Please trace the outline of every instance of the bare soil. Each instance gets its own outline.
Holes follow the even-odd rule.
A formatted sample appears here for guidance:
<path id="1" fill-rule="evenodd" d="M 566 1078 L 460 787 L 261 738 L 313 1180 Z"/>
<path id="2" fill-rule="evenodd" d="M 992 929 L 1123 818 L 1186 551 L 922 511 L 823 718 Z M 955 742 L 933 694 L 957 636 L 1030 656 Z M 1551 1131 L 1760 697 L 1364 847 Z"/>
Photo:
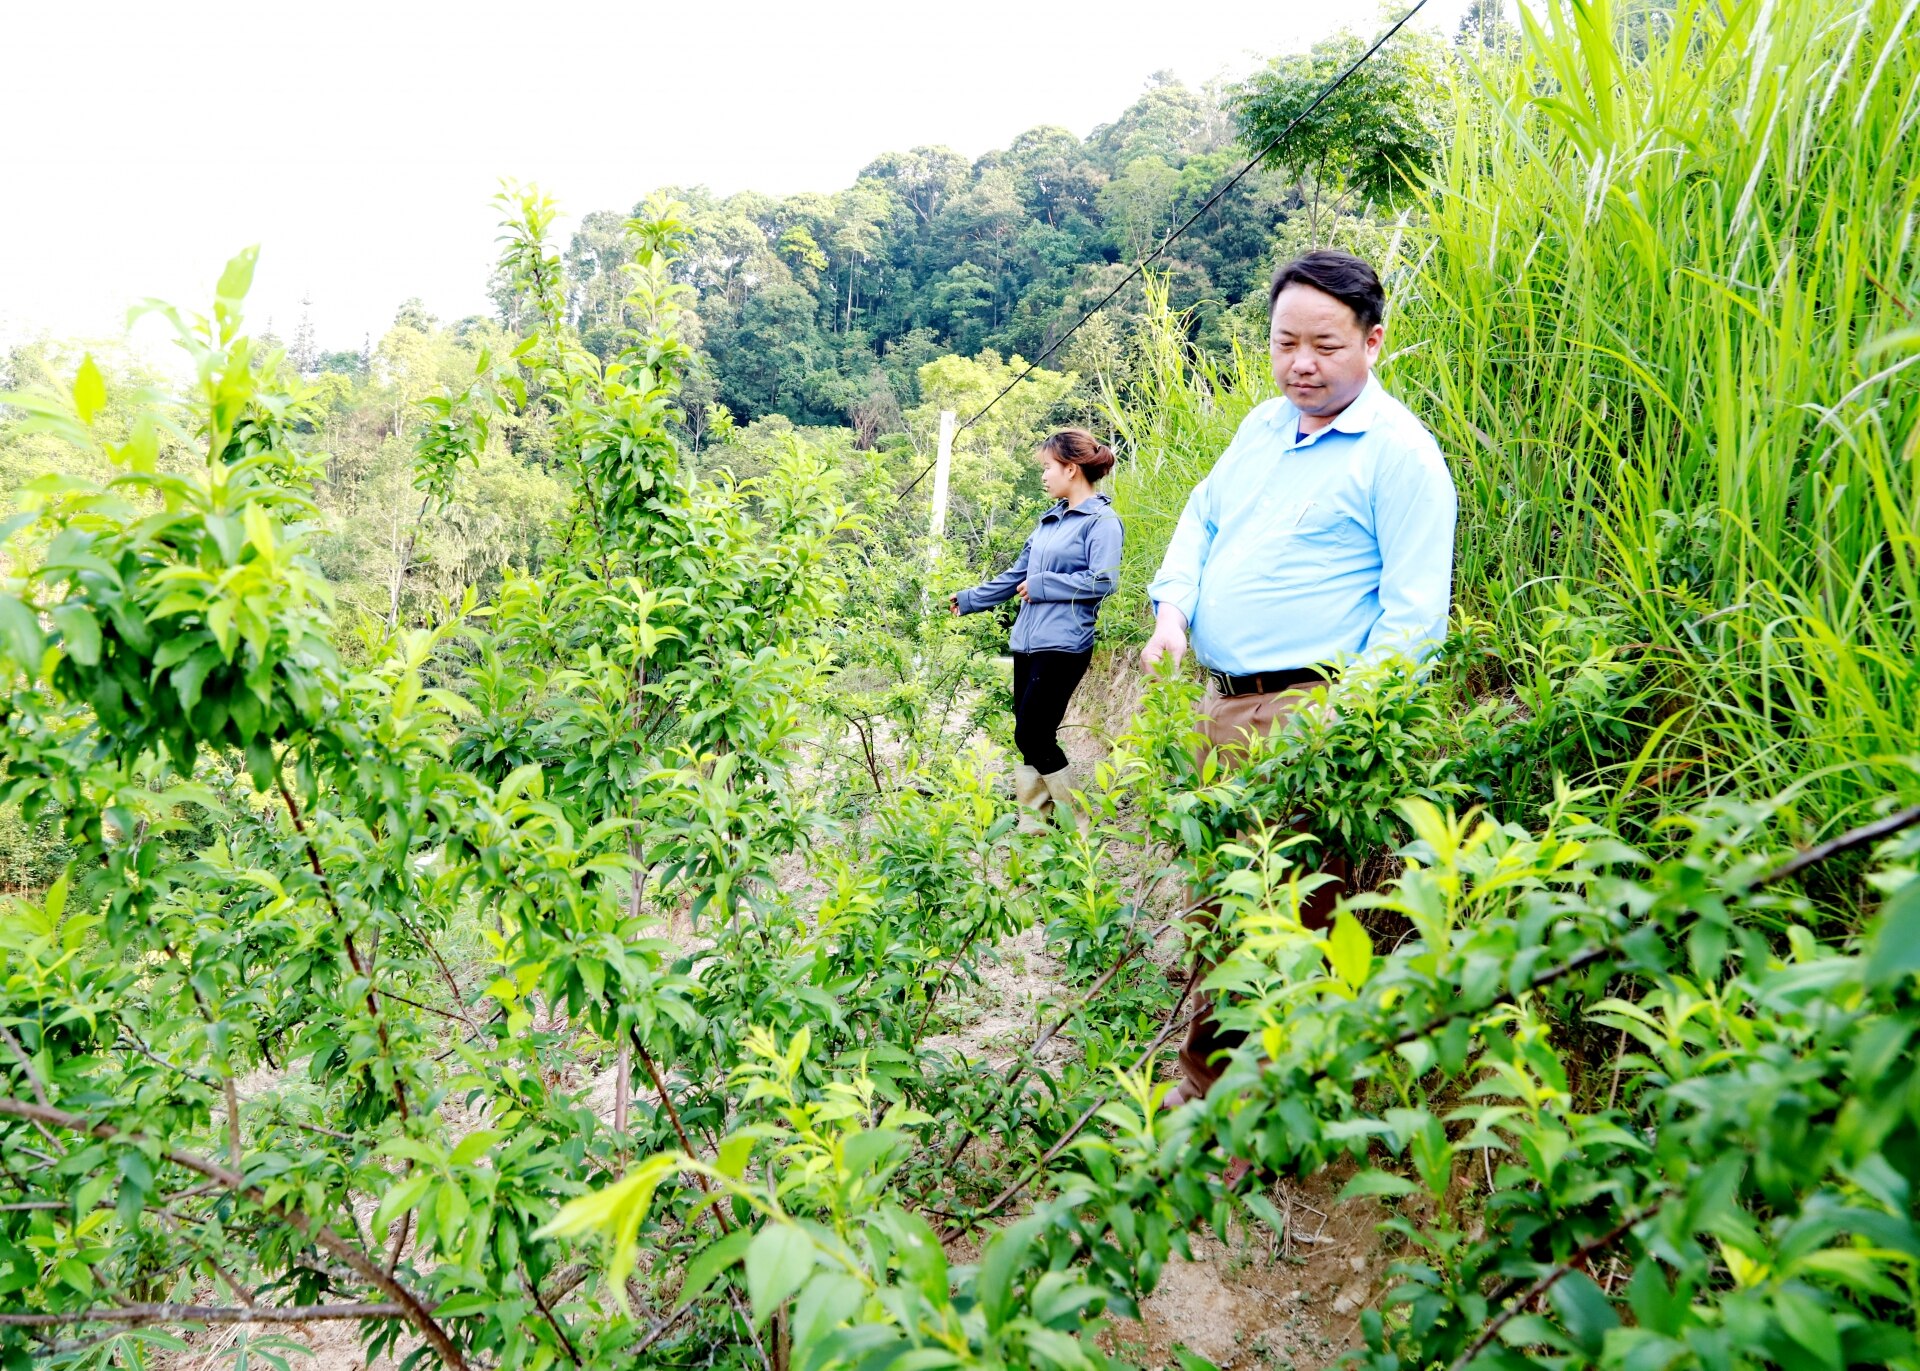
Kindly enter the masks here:
<path id="1" fill-rule="evenodd" d="M 1377 1200 L 1338 1201 L 1335 1197 L 1348 1177 L 1331 1171 L 1304 1181 L 1280 1181 L 1266 1195 L 1290 1224 L 1283 1235 L 1249 1215 L 1226 1238 L 1206 1230 L 1191 1236 L 1192 1260 L 1172 1259 L 1137 1321 L 1114 1319 L 1100 1340 L 1105 1350 L 1147 1367 L 1177 1367 L 1176 1349 L 1199 1355 L 1224 1368 L 1268 1367 L 1288 1371 L 1319 1371 L 1359 1344 L 1360 1314 L 1384 1293 L 1384 1271 L 1391 1258 L 1377 1230 L 1387 1215 Z M 1001 942 L 987 961 L 971 1018 L 927 1044 L 959 1053 L 987 1068 L 1002 1068 L 1041 1030 L 1047 1005 L 1062 1003 L 1072 995 L 1038 927 Z M 1116 655 L 1097 661 L 1077 693 L 1060 735 L 1077 787 L 1091 785 L 1093 770 L 1138 704 L 1141 678 L 1129 658 Z M 1064 1034 L 1048 1044 L 1042 1058 L 1056 1065 L 1079 1053 Z M 1153 961 L 1171 970 L 1181 955 L 1175 939 L 1165 938 L 1154 948 Z M 979 1244 L 963 1238 L 949 1247 L 956 1262 L 977 1259 Z M 1161 1053 L 1161 1077 L 1173 1079 L 1173 1045 Z"/>

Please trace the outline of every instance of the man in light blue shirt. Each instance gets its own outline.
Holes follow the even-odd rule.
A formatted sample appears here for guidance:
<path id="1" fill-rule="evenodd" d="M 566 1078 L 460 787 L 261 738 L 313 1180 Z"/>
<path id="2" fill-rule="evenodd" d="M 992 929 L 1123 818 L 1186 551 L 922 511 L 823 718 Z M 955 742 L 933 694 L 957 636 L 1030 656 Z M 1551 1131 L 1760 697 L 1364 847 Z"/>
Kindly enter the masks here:
<path id="1" fill-rule="evenodd" d="M 1207 477 L 1192 491 L 1150 590 L 1157 626 L 1141 657 L 1150 668 L 1168 653 L 1177 665 L 1191 644 L 1210 677 L 1199 726 L 1212 749 L 1232 749 L 1283 724 L 1309 689 L 1347 659 L 1401 654 L 1416 661 L 1438 645 L 1447 627 L 1457 498 L 1447 467 L 1430 432 L 1371 375 L 1383 340 L 1384 292 L 1372 267 L 1351 254 L 1316 250 L 1277 269 L 1270 284 L 1270 347 L 1273 373 L 1284 394 L 1253 409 Z M 1171 1105 L 1204 1095 L 1221 1070 L 1216 1058 L 1244 1035 L 1222 1032 L 1208 1014 L 1194 1021 L 1180 1056 L 1185 1082 L 1167 1101 Z M 1314 891 L 1300 913 L 1309 926 L 1323 925 L 1347 875 L 1337 857 L 1326 868 L 1337 880 Z"/>
<path id="2" fill-rule="evenodd" d="M 1285 394 L 1252 410 L 1209 475 L 1193 490 L 1149 592 L 1157 614 L 1156 630 L 1142 654 L 1149 667 L 1166 651 L 1181 659 L 1188 637 L 1222 699 L 1273 693 L 1252 688 L 1286 678 L 1279 691 L 1320 678 L 1308 669 L 1352 656 L 1425 655 L 1444 637 L 1448 614 L 1457 496 L 1439 448 L 1426 428 L 1371 375 L 1383 338 L 1384 293 L 1370 266 L 1346 253 L 1311 252 L 1276 271 L 1270 296 L 1272 369 Z"/>

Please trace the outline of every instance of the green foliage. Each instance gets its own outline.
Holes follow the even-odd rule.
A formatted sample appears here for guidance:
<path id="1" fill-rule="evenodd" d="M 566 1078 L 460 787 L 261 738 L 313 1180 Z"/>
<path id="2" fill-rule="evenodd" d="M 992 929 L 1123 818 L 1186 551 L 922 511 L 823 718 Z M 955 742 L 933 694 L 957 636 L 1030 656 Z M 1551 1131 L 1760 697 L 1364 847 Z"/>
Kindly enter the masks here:
<path id="1" fill-rule="evenodd" d="M 1285 143 L 1268 155 L 1269 164 L 1288 169 L 1310 187 L 1316 219 L 1320 197 L 1350 192 L 1364 203 L 1393 204 L 1404 200 L 1423 179 L 1438 154 L 1440 115 L 1437 98 L 1445 84 L 1445 49 L 1418 30 L 1405 31 L 1358 68 L 1309 114 L 1316 98 L 1371 46 L 1361 35 L 1346 33 L 1314 45 L 1310 52 L 1276 58 L 1247 81 L 1236 94 L 1233 112 L 1241 141 L 1251 149 L 1262 148 L 1286 132 Z"/>
<path id="2" fill-rule="evenodd" d="M 1391 381 L 1428 413 L 1456 456 L 1464 500 L 1461 615 L 1435 662 L 1350 670 L 1241 761 L 1195 760 L 1194 686 L 1163 676 L 1082 787 L 1072 822 L 1021 835 L 1000 793 L 993 626 L 943 616 L 937 587 L 960 577 L 894 496 L 909 446 L 873 417 L 996 385 L 999 354 L 873 353 L 861 311 L 890 296 L 902 242 L 943 277 L 945 327 L 1012 343 L 1006 265 L 1028 251 L 1060 273 L 1080 260 L 1057 233 L 1145 232 L 1210 174 L 1219 108 L 1167 83 L 1086 142 L 1041 130 L 975 168 L 923 150 L 876 163 L 856 195 L 590 217 L 566 255 L 536 191 L 509 190 L 497 293 L 510 337 L 405 310 L 365 376 L 291 374 L 239 321 L 252 255 L 231 264 L 207 319 L 169 313 L 192 378 L 177 400 L 99 354 L 54 367 L 19 353 L 5 453 L 38 466 L 7 521 L 10 577 L 0 586 L 0 819 L 32 865 L 0 920 L 0 1355 L 107 1367 L 185 1345 L 157 1330 L 109 1323 L 146 1304 L 353 1302 L 368 1356 L 543 1370 L 638 1365 L 1101 1367 L 1110 1316 L 1135 1317 L 1172 1257 L 1237 1223 L 1289 1221 L 1262 1193 L 1235 1198 L 1233 1160 L 1305 1177 L 1339 1167 L 1349 1198 L 1382 1204 L 1392 1289 L 1362 1320 L 1361 1366 L 1387 1368 L 1920 1366 L 1919 842 L 1794 851 L 1795 841 L 1886 810 L 1916 786 L 1907 724 L 1909 350 L 1886 302 L 1911 279 L 1903 110 L 1914 86 L 1910 15 L 1888 1 L 1529 16 L 1519 55 L 1484 16 L 1483 71 L 1405 225 Z M 1194 355 L 1178 271 L 1099 379 L 1133 458 L 1119 491 L 1139 586 L 1183 494 L 1267 385 L 1257 353 Z M 765 419 L 734 427 L 696 356 L 699 327 L 788 349 L 755 384 L 836 406 L 857 375 L 867 419 L 820 445 Z M 1021 529 L 1019 461 L 1070 374 L 1046 373 L 962 454 L 982 556 Z M 1035 930 L 1065 982 L 1041 1024 L 982 1046 L 958 1036 L 989 992 L 991 963 Z M 1155 1058 L 1193 1013 L 1196 992 L 1247 1033 L 1220 1088 L 1167 1112 Z M 404 521 L 388 542 L 391 574 L 334 589 L 352 493 Z M 458 556 L 474 511 L 523 504 L 515 550 L 494 561 Z M 1301 902 L 1334 856 L 1356 871 L 1326 928 L 1307 929 Z M 1152 951 L 1166 928 L 1214 967 L 1202 987 L 1167 982 Z"/>
<path id="3" fill-rule="evenodd" d="M 1042 499 L 1033 454 L 1037 445 L 1072 416 L 1067 406 L 1079 380 L 1075 373 L 1036 368 L 979 422 L 954 438 L 953 454 L 953 499 L 949 514 L 950 528 L 975 544 L 991 535 L 999 518 L 1029 513 L 1024 504 Z M 949 356 L 920 368 L 918 380 L 924 403 L 907 411 L 904 419 L 923 451 L 937 447 L 939 411 L 950 410 L 965 418 L 977 413 L 1018 378 L 1027 365 L 1018 355 L 1004 360 L 989 350 L 974 358 Z"/>
<path id="4" fill-rule="evenodd" d="M 851 828 L 832 828 L 795 780 L 832 650 L 842 573 L 858 564 L 862 532 L 818 457 L 790 440 L 764 478 L 691 478 L 668 428 L 690 355 L 673 333 L 683 291 L 669 276 L 679 229 L 671 205 L 633 222 L 627 343 L 602 361 L 565 325 L 544 199 L 510 194 L 504 274 L 531 329 L 504 370 L 481 365 L 423 410 L 417 482 L 429 501 L 443 501 L 500 420 L 540 426 L 577 492 L 555 535 L 573 554 L 536 576 L 510 575 L 490 603 L 469 591 L 443 623 L 368 638 L 361 668 L 332 650 L 331 591 L 309 554 L 313 473 L 289 393 L 239 329 L 243 258 L 210 320 L 177 321 L 202 381 L 174 421 L 202 446 L 198 474 L 155 474 L 140 443 L 95 435 L 101 399 L 87 373 L 64 405 L 32 400 L 38 424 L 95 454 L 110 479 L 50 478 L 28 493 L 25 575 L 8 585 L 6 797 L 30 824 L 58 816 L 74 859 L 65 877 L 8 913 L 0 1161 L 29 1199 L 0 1212 L 5 1280 L 38 1316 L 84 1324 L 99 1300 L 191 1301 L 204 1273 L 292 1304 L 361 1297 L 370 1354 L 414 1341 L 446 1362 L 615 1364 L 668 1332 L 680 1261 L 710 1282 L 744 1281 L 748 1306 L 705 1310 L 662 1345 L 662 1356 L 744 1336 L 793 1297 L 789 1342 L 860 1338 L 837 1325 L 894 1321 L 908 1341 L 1056 1359 L 1101 1306 L 1064 1279 L 972 1298 L 921 1264 L 939 1248 L 904 1207 L 865 1212 L 894 1171 L 941 1178 L 917 1150 L 855 1125 L 884 1097 L 925 1148 L 985 1116 L 1032 1118 L 924 1044 L 944 994 L 976 977 L 985 950 L 1039 915 L 1008 896 L 1025 860 L 985 750 L 948 769 L 943 794 L 887 785 Z M 781 1166 L 832 1146 L 850 1158 L 817 1202 L 785 1201 L 812 1221 L 838 1203 L 837 1261 L 874 1274 L 872 1305 L 811 1281 L 799 1228 L 761 1223 L 740 1176 L 754 1146 Z M 693 1131 L 719 1138 L 737 1203 L 713 1210 L 701 1170 L 648 1164 L 585 1209 L 565 1204 L 628 1157 L 675 1143 L 690 1158 Z M 646 1235 L 658 1257 L 644 1272 L 618 1242 L 587 1283 L 562 1268 L 583 1213 Z M 609 1122 L 563 1082 L 611 1057 L 656 1085 Z M 683 905 L 708 936 L 692 953 L 655 935 L 653 910 Z M 824 888 L 801 901 L 783 867 L 806 846 Z M 992 1248 L 1004 1281 L 1030 1254 L 1012 1237 Z M 119 1356 L 158 1336 L 133 1328 L 101 1343 Z M 761 1078 L 777 1033 L 783 1070 Z"/>
<path id="5" fill-rule="evenodd" d="M 1912 1063 L 1893 1048 L 1915 1032 L 1912 980 L 1883 961 L 1822 948 L 1800 927 L 1777 953 L 1763 934 L 1780 916 L 1743 844 L 1752 816 L 1729 811 L 1695 819 L 1683 858 L 1654 865 L 1582 819 L 1566 796 L 1537 835 L 1408 802 L 1407 873 L 1348 909 L 1372 920 L 1388 915 L 1407 932 L 1383 951 L 1348 914 L 1324 934 L 1300 927 L 1293 881 L 1231 882 L 1225 908 L 1240 946 L 1213 979 L 1235 989 L 1258 1052 L 1241 1052 L 1204 1112 L 1182 1111 L 1155 1125 L 1145 1082 L 1115 1134 L 1082 1145 L 1089 1195 L 1078 1232 L 1092 1262 L 1119 1283 L 1141 1259 L 1142 1208 L 1162 1218 L 1143 1261 L 1163 1260 L 1172 1235 L 1217 1210 L 1217 1191 L 1185 1181 L 1217 1164 L 1210 1148 L 1304 1175 L 1344 1156 L 1364 1164 L 1348 1194 L 1411 1197 L 1386 1224 L 1408 1242 L 1384 1311 L 1367 1315 L 1368 1366 L 1683 1365 L 1914 1364 L 1911 1183 Z M 1613 1085 L 1576 1079 L 1554 1041 L 1582 1021 L 1623 1034 Z M 1872 949 L 1901 938 L 1898 903 Z"/>

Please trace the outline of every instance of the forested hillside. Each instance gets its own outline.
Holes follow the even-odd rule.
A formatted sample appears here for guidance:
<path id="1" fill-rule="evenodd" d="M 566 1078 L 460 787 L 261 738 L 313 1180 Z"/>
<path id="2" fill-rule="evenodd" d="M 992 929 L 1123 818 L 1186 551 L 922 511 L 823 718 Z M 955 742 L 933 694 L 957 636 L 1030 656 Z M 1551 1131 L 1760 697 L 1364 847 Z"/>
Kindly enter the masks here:
<path id="1" fill-rule="evenodd" d="M 1275 63 L 1239 86 L 1193 90 L 1168 73 L 1156 74 L 1136 103 L 1084 138 L 1057 126 L 1038 127 L 972 161 L 940 145 L 878 155 L 844 191 L 775 197 L 748 192 L 720 198 L 698 187 L 671 191 L 688 204 L 691 241 L 677 271 L 697 291 L 695 337 L 712 368 L 689 392 L 695 406 L 710 395 L 742 422 L 780 413 L 799 423 L 851 426 L 867 446 L 924 397 L 918 370 L 940 354 L 1031 356 L 1054 342 L 1126 269 L 1208 199 L 1244 160 L 1364 45 L 1350 34 Z M 1257 308 L 1234 321 L 1234 306 L 1261 294 L 1271 260 L 1310 242 L 1377 235 L 1379 214 L 1405 199 L 1407 180 L 1428 165 L 1437 144 L 1438 98 L 1452 62 L 1446 46 L 1416 32 L 1379 58 L 1328 113 L 1315 147 L 1291 146 L 1285 161 L 1248 177 L 1220 200 L 1163 261 L 1176 309 L 1192 309 L 1196 337 L 1212 347 L 1265 329 Z M 570 308 L 587 346 L 604 350 L 618 334 L 621 210 L 588 214 L 566 253 Z M 1140 316 L 1139 297 L 1128 298 L 1067 361 L 1084 373 L 1115 361 L 1118 340 Z M 1504 41 L 1511 31 L 1475 12 L 1459 35 L 1462 46 Z"/>

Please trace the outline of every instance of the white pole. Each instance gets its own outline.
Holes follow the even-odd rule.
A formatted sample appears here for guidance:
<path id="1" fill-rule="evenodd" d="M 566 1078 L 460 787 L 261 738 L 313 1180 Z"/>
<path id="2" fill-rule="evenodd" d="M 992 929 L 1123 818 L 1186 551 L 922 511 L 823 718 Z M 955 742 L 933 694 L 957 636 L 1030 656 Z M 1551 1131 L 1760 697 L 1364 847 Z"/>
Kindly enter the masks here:
<path id="1" fill-rule="evenodd" d="M 957 416 L 955 411 L 943 410 L 940 414 L 939 443 L 935 468 L 930 529 L 931 536 L 936 540 L 943 537 L 948 503 L 952 448 L 956 430 Z"/>

